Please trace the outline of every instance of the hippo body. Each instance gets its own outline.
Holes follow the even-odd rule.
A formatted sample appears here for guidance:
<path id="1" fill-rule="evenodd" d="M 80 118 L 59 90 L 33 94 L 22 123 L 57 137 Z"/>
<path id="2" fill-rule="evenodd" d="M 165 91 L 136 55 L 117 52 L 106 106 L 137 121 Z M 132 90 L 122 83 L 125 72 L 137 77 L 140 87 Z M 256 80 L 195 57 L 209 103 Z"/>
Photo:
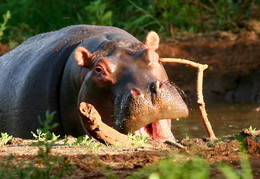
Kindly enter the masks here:
<path id="1" fill-rule="evenodd" d="M 175 88 L 171 86 L 174 94 L 164 97 L 166 99 L 160 100 L 162 95 L 158 91 L 167 91 L 168 79 L 167 75 L 163 67 L 159 62 L 157 53 L 154 51 L 157 47 L 159 41 L 154 34 L 147 36 L 148 41 L 144 44 L 125 31 L 114 27 L 83 25 L 77 25 L 64 28 L 57 31 L 42 34 L 32 37 L 10 52 L 0 57 L 0 132 L 6 132 L 16 137 L 31 138 L 31 131 L 35 132 L 37 128 L 41 128 L 38 118 L 44 119 L 46 111 L 56 112 L 53 122 L 60 125 L 53 131 L 57 134 L 78 136 L 83 135 L 88 133 L 79 116 L 78 104 L 82 101 L 93 104 L 101 115 L 103 121 L 110 126 L 124 133 L 133 132 L 138 133 L 142 133 L 140 129 L 153 123 L 158 123 L 156 130 L 161 131 L 158 127 L 167 126 L 167 131 L 170 127 L 168 120 L 157 120 L 162 119 L 168 119 L 188 116 L 188 111 L 186 105 Z M 166 97 L 172 97 L 177 99 L 169 99 L 170 103 L 175 104 L 167 110 L 169 111 L 174 110 L 175 115 L 171 115 L 158 116 L 150 121 L 148 117 L 145 122 L 135 122 L 135 118 L 143 118 L 140 111 L 137 112 L 136 106 L 149 106 L 147 107 L 142 107 L 146 114 L 153 113 L 157 115 L 160 110 L 164 111 L 165 105 L 155 105 L 157 101 L 167 101 Z M 151 104 L 145 105 L 147 102 L 140 97 L 149 98 Z M 163 126 L 158 124 L 163 122 Z M 146 64 L 150 65 L 148 69 Z"/>

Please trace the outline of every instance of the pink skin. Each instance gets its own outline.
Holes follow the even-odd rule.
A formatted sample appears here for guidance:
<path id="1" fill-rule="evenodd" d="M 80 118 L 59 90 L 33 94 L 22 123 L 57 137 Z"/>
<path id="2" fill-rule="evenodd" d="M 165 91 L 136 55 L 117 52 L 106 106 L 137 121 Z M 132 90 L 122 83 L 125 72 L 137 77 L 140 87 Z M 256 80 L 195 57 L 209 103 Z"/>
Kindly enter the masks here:
<path id="1" fill-rule="evenodd" d="M 156 122 L 154 122 L 146 126 L 145 126 L 138 130 L 133 133 L 135 135 L 141 135 L 148 136 L 148 137 L 153 139 L 154 140 L 161 142 L 171 141 L 175 141 L 175 139 L 172 133 L 171 128 L 171 120 L 167 119 L 163 119 Z"/>

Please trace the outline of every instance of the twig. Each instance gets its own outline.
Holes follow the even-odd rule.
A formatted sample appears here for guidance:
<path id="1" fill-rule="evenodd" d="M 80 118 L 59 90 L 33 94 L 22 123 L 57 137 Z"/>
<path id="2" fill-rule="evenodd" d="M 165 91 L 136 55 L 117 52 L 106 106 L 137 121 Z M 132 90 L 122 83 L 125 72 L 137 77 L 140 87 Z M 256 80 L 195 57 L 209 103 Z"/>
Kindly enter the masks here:
<path id="1" fill-rule="evenodd" d="M 111 144 L 119 144 L 125 146 L 127 146 L 130 142 L 127 136 L 119 132 L 102 122 L 101 117 L 93 105 L 83 102 L 81 103 L 80 104 L 80 113 L 82 121 L 84 125 L 88 130 L 91 135 L 92 136 L 101 142 Z"/>
<path id="2" fill-rule="evenodd" d="M 205 108 L 205 104 L 203 94 L 203 71 L 208 68 L 208 65 L 204 64 L 201 64 L 187 60 L 183 59 L 169 58 L 161 58 L 160 61 L 163 62 L 177 63 L 189 65 L 198 69 L 197 80 L 197 103 L 201 113 L 202 119 L 207 131 L 210 138 L 210 140 L 215 140 L 217 139 L 212 128 L 209 119 L 208 121 L 207 113 Z"/>
<path id="3" fill-rule="evenodd" d="M 181 144 L 176 142 L 177 141 L 171 140 L 166 140 L 165 143 L 168 143 L 173 145 L 181 149 L 186 150 L 187 150 L 187 148 Z"/>

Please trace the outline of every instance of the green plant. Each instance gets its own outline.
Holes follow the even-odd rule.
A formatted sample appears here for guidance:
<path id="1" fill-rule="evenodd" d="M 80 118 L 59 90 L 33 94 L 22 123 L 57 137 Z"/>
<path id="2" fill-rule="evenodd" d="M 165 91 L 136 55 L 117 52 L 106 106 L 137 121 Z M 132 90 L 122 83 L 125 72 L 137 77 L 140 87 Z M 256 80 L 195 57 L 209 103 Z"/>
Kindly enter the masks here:
<path id="1" fill-rule="evenodd" d="M 44 177 L 45 178 L 51 175 L 53 171 L 59 168 L 60 171 L 57 173 L 57 176 L 61 176 L 70 171 L 71 166 L 68 165 L 68 161 L 64 157 L 50 156 L 52 147 L 54 146 L 59 137 L 59 135 L 55 135 L 55 134 L 50 132 L 50 131 L 58 126 L 58 124 L 52 122 L 55 115 L 55 112 L 49 113 L 51 112 L 47 111 L 45 116 L 46 116 L 45 120 L 41 120 L 40 116 L 39 119 L 40 124 L 44 127 L 41 129 L 37 129 L 36 134 L 32 132 L 32 134 L 35 138 L 38 141 L 35 143 L 38 147 L 38 157 L 45 167 L 40 169 L 36 167 L 34 172 L 36 176 Z"/>
<path id="2" fill-rule="evenodd" d="M 0 142 L 0 146 L 5 145 L 14 137 L 10 135 L 9 135 L 6 133 L 1 133 Z"/>
<path id="3" fill-rule="evenodd" d="M 251 167 L 249 157 L 246 148 L 242 145 L 238 154 L 240 159 L 240 168 L 234 168 L 229 164 L 225 162 L 211 164 L 205 159 L 201 157 L 195 156 L 189 156 L 181 154 L 175 154 L 165 159 L 163 159 L 154 163 L 149 166 L 145 167 L 134 173 L 128 177 L 129 179 L 134 178 L 138 178 L 161 179 L 169 179 L 174 178 L 178 179 L 181 178 L 185 178 L 193 179 L 191 178 L 209 179 L 213 171 L 219 170 L 225 178 L 230 179 L 253 179 L 253 172 Z"/>
<path id="4" fill-rule="evenodd" d="M 55 135 L 55 133 L 47 133 L 49 132 L 45 133 L 41 131 L 43 130 L 40 129 L 38 129 L 37 128 L 36 133 L 32 132 L 31 133 L 36 140 L 40 142 L 48 141 L 53 142 L 53 143 L 57 141 L 60 136 L 61 135 Z"/>
<path id="5" fill-rule="evenodd" d="M 228 0 L 212 1 L 174 0 L 169 1 L 151 0 L 147 1 L 133 0 L 124 1 L 110 0 L 94 0 L 88 1 L 80 0 L 70 1 L 56 0 L 55 2 L 52 0 L 37 1 L 31 0 L 4 0 L 0 4 L 0 14 L 5 14 L 9 9 L 12 13 L 12 17 L 8 22 L 8 26 L 2 39 L 4 42 L 15 41 L 22 41 L 29 37 L 39 33 L 46 32 L 62 28 L 70 25 L 79 24 L 112 25 L 122 28 L 139 37 L 144 37 L 147 32 L 153 30 L 157 32 L 161 35 L 171 36 L 185 31 L 192 32 L 206 32 L 220 30 L 236 30 L 243 27 L 243 22 L 251 19 L 255 19 L 259 20 L 260 14 L 260 2 L 254 0 L 244 1 Z"/>
<path id="6" fill-rule="evenodd" d="M 163 22 L 159 19 L 155 17 L 155 7 L 151 4 L 147 4 L 147 6 L 142 6 L 137 3 L 139 2 L 135 2 L 131 0 L 128 0 L 128 1 L 133 7 L 133 9 L 131 10 L 133 14 L 136 14 L 136 16 L 132 17 L 128 17 L 127 23 L 124 24 L 123 28 L 135 34 L 137 33 L 145 35 L 147 31 L 147 28 L 154 27 L 158 30 L 156 31 L 161 31 L 163 28 Z"/>
<path id="7" fill-rule="evenodd" d="M 223 174 L 226 178 L 235 179 L 253 179 L 252 168 L 251 170 L 250 162 L 248 156 L 245 151 L 243 151 L 239 153 L 240 159 L 241 170 L 237 170 L 233 169 L 230 165 L 226 163 L 222 163 L 219 165 L 219 169 Z"/>
<path id="8" fill-rule="evenodd" d="M 94 139 L 92 138 L 87 137 L 89 136 L 82 136 L 78 137 L 76 141 L 73 144 L 73 145 L 84 146 L 88 147 L 90 149 L 95 153 L 96 153 L 102 148 L 102 144 Z"/>
<path id="9" fill-rule="evenodd" d="M 251 125 L 248 129 L 249 132 L 255 132 L 256 130 L 256 128 L 253 128 Z"/>
<path id="10" fill-rule="evenodd" d="M 228 164 L 223 162 L 217 165 L 208 163 L 207 160 L 200 157 L 188 157 L 184 155 L 176 154 L 174 156 L 164 159 L 153 164 L 147 167 L 143 168 L 129 176 L 128 179 L 137 178 L 161 179 L 170 179 L 174 178 L 178 179 L 181 178 L 198 179 L 196 178 L 205 179 L 209 179 L 212 171 L 218 168 L 227 179 L 253 179 L 252 169 L 251 168 L 248 157 L 245 153 L 239 153 L 240 159 L 241 170 L 235 169 Z"/>
<path id="11" fill-rule="evenodd" d="M 56 178 L 60 178 L 64 175 L 70 172 L 75 167 L 69 163 L 68 159 L 64 157 L 54 156 L 51 155 L 51 150 L 57 140 L 60 137 L 49 131 L 54 128 L 58 125 L 52 123 L 55 113 L 49 113 L 47 110 L 46 115 L 46 119 L 44 120 L 39 119 L 40 123 L 42 124 L 43 128 L 37 130 L 36 134 L 32 132 L 33 135 L 37 141 L 33 144 L 38 146 L 38 152 L 37 156 L 33 160 L 25 162 L 23 161 L 19 162 L 15 161 L 13 156 L 9 156 L 8 160 L 0 163 L 0 178 Z M 6 134 L 3 136 L 7 136 Z"/>
<path id="12" fill-rule="evenodd" d="M 39 146 L 39 155 L 48 155 L 51 151 L 52 146 L 53 146 L 60 136 L 50 132 L 50 130 L 51 130 L 57 127 L 59 125 L 56 123 L 52 123 L 55 113 L 55 112 L 50 113 L 48 110 L 45 115 L 46 117 L 45 121 L 40 119 L 42 118 L 38 117 L 39 122 L 43 127 L 42 129 L 38 129 L 36 130 L 36 134 L 33 132 L 31 132 L 33 136 L 37 141 L 35 144 L 34 142 L 34 144 Z M 40 146 L 42 146 L 44 147 L 40 147 Z"/>
<path id="13" fill-rule="evenodd" d="M 99 0 L 95 0 L 97 1 L 92 1 L 89 5 L 84 8 L 88 15 L 89 22 L 94 25 L 105 25 L 112 26 L 112 12 L 111 10 L 107 10 L 107 5 L 105 1 Z"/>
<path id="14" fill-rule="evenodd" d="M 45 115 L 46 117 L 45 121 L 40 119 L 42 118 L 38 117 L 39 122 L 43 127 L 42 129 L 38 129 L 36 130 L 36 134 L 33 132 L 31 132 L 33 136 L 37 141 L 38 142 L 34 143 L 35 145 L 39 146 L 39 149 L 38 154 L 41 155 L 46 155 L 46 156 L 50 154 L 52 147 L 58 139 L 60 136 L 50 132 L 52 130 L 58 126 L 58 124 L 52 122 L 55 114 L 55 112 L 50 113 L 48 110 Z M 41 147 L 42 146 L 44 147 Z"/>
<path id="15" fill-rule="evenodd" d="M 45 120 L 42 120 L 39 116 L 38 118 L 39 122 L 42 126 L 43 127 L 42 130 L 44 133 L 48 133 L 51 130 L 55 129 L 58 125 L 57 123 L 52 123 L 54 117 L 56 113 L 56 112 L 49 113 L 51 112 L 47 111 L 45 115 Z M 51 133 L 50 136 L 51 138 Z"/>
<path id="16" fill-rule="evenodd" d="M 3 35 L 6 28 L 6 25 L 8 21 L 11 17 L 11 15 L 10 11 L 7 11 L 3 16 L 3 22 L 4 23 L 0 24 L 0 40 L 1 40 Z"/>
<path id="17" fill-rule="evenodd" d="M 183 155 L 175 155 L 171 157 L 157 162 L 148 167 L 141 169 L 137 172 L 130 176 L 129 179 L 134 178 L 150 178 L 154 179 L 157 178 L 164 179 L 168 179 L 177 178 L 175 179 L 184 178 L 196 178 L 205 179 L 209 178 L 210 173 L 211 169 L 210 164 L 204 159 L 197 157 L 190 159 Z"/>
<path id="18" fill-rule="evenodd" d="M 69 164 L 69 162 L 66 158 L 60 157 L 54 157 L 42 158 L 42 156 L 38 156 L 34 159 L 22 161 L 17 161 L 14 156 L 10 155 L 7 160 L 1 161 L 0 162 L 0 178 L 53 178 L 60 178 L 66 174 L 68 174 L 71 170 L 75 168 L 74 166 Z"/>
<path id="19" fill-rule="evenodd" d="M 152 30 L 158 31 L 157 32 L 162 35 L 172 36 L 179 30 L 184 31 L 195 32 L 198 28 L 198 24 L 197 20 L 198 14 L 198 9 L 194 5 L 192 0 L 182 1 L 183 0 L 167 1 L 163 1 L 155 0 L 151 3 L 146 6 L 141 7 L 132 1 L 134 0 L 128 0 L 132 5 L 136 7 L 136 11 L 142 15 L 134 18 L 139 21 L 129 25 L 137 25 L 139 32 L 142 28 L 144 32 Z M 129 27 L 131 29 L 133 28 Z"/>
<path id="20" fill-rule="evenodd" d="M 240 152 L 239 154 L 240 160 L 240 164 L 242 169 L 242 173 L 241 174 L 242 178 L 247 179 L 253 179 L 253 175 L 252 170 L 249 159 L 248 154 L 244 151 L 245 152 Z"/>
<path id="21" fill-rule="evenodd" d="M 32 36 L 37 34 L 54 30 L 62 28 L 70 25 L 77 24 L 88 23 L 84 17 L 86 13 L 84 12 L 84 8 L 88 2 L 81 0 L 70 1 L 56 0 L 57 1 L 49 0 L 40 1 L 28 0 L 3 0 L 0 4 L 0 14 L 2 14 L 9 10 L 12 12 L 12 18 L 8 23 L 8 28 L 6 31 L 4 39 L 3 37 L 4 42 L 8 42 L 11 40 L 19 41 L 20 42 Z"/>
<path id="22" fill-rule="evenodd" d="M 136 146 L 140 146 L 144 144 L 144 143 L 148 141 L 148 137 L 144 135 L 136 135 L 128 134 L 128 138 L 130 142 L 131 140 L 131 145 Z"/>

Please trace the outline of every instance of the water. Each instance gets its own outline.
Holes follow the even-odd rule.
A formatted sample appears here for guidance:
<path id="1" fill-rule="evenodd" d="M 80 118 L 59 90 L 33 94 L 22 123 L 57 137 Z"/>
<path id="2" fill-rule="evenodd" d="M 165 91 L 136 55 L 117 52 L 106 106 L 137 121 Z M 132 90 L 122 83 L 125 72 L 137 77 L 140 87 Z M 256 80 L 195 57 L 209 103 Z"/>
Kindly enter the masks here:
<path id="1" fill-rule="evenodd" d="M 255 128 L 260 129 L 260 113 L 252 110 L 260 105 L 259 104 L 213 104 L 205 106 L 208 114 L 208 119 L 210 120 L 211 124 L 216 136 L 219 137 L 226 135 L 239 133 L 242 129 L 251 127 Z M 188 118 L 184 119 L 176 120 L 172 120 L 172 128 L 174 136 L 179 140 L 187 136 L 191 138 L 196 137 L 208 137 L 206 130 L 202 121 L 198 107 L 194 106 L 191 110 Z"/>

